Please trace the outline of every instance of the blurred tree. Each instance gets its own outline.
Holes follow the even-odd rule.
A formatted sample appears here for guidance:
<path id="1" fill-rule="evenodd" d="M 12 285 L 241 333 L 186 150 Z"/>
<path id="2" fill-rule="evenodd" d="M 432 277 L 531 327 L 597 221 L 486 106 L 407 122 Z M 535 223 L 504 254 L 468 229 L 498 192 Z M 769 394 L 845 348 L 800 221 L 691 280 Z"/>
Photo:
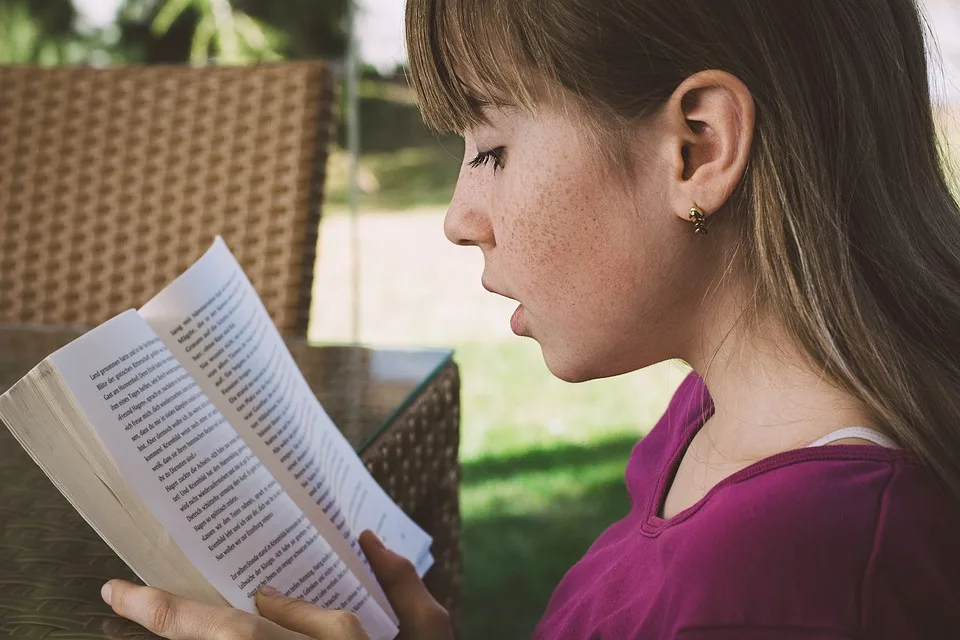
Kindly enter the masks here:
<path id="1" fill-rule="evenodd" d="M 141 63 L 214 63 L 237 64 L 278 59 L 319 58 L 342 58 L 346 48 L 350 0 L 156 0 L 123 0 L 114 25 L 96 30 L 80 23 L 74 3 L 80 4 L 80 0 L 0 0 L 0 63 L 80 64 Z"/>
<path id="2" fill-rule="evenodd" d="M 145 63 L 174 63 L 190 61 L 195 64 L 210 62 L 233 64 L 277 59 L 318 58 L 340 58 L 345 51 L 349 0 L 286 0 L 279 2 L 271 0 L 126 0 L 118 18 L 121 34 L 121 44 L 128 58 Z"/>
<path id="3" fill-rule="evenodd" d="M 247 63 L 279 58 L 276 49 L 280 39 L 277 33 L 242 11 L 234 9 L 228 0 L 168 0 L 160 8 L 152 21 L 151 30 L 155 36 L 162 37 L 169 31 L 173 23 L 190 9 L 196 20 L 193 31 L 190 53 L 190 62 L 199 66 L 211 60 L 229 64 Z"/>
<path id="4" fill-rule="evenodd" d="M 61 64 L 82 56 L 80 49 L 84 38 L 74 31 L 76 13 L 71 0 L 0 0 L 0 62 L 11 64 L 35 62 L 45 64 Z"/>
<path id="5" fill-rule="evenodd" d="M 349 12 L 351 0 L 285 0 L 281 2 L 274 0 L 234 0 L 235 6 L 284 34 L 285 41 L 280 49 L 284 57 L 295 59 L 324 57 L 329 58 L 340 58 L 345 54 L 349 29 Z"/>

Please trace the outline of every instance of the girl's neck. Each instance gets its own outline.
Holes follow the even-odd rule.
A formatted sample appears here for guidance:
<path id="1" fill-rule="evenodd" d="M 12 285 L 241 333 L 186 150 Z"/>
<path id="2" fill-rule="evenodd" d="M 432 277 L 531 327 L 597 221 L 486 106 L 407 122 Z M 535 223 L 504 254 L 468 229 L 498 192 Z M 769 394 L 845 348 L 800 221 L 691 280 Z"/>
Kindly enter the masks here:
<path id="1" fill-rule="evenodd" d="M 715 313 L 710 327 L 701 333 L 701 345 L 691 352 L 688 361 L 704 379 L 715 405 L 715 412 L 703 429 L 697 446 L 711 449 L 701 454 L 732 464 L 752 462 L 780 452 L 801 447 L 840 428 L 857 425 L 880 429 L 873 421 L 866 406 L 851 394 L 831 384 L 809 361 L 782 329 L 772 321 L 756 323 L 761 329 L 747 333 L 743 324 L 729 319 L 723 323 L 724 313 Z"/>

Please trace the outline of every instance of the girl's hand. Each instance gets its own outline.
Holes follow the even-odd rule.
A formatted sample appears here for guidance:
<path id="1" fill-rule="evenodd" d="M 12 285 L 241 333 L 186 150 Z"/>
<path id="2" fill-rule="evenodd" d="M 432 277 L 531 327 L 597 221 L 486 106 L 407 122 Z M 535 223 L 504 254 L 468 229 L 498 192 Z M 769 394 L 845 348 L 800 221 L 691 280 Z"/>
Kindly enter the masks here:
<path id="1" fill-rule="evenodd" d="M 159 636 L 174 640 L 369 640 L 358 618 L 350 612 L 326 610 L 303 601 L 272 594 L 266 587 L 257 594 L 256 603 L 261 616 L 226 607 L 217 607 L 188 600 L 154 588 L 140 586 L 118 580 L 112 580 L 104 585 L 101 592 L 104 600 L 119 615 L 138 623 Z M 361 546 L 376 576 L 400 620 L 400 640 L 452 640 L 452 629 L 446 612 L 429 593 L 409 561 L 385 548 L 374 534 L 366 531 L 360 538 Z"/>

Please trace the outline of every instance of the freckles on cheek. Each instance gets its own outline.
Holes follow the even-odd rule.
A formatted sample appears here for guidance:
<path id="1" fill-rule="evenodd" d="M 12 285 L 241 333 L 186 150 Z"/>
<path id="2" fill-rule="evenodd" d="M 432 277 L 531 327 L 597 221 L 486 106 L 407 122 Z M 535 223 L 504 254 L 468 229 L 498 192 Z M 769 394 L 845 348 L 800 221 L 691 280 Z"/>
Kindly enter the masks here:
<path id="1" fill-rule="evenodd" d="M 579 285 L 583 285 L 595 269 L 598 260 L 608 249 L 604 235 L 605 222 L 601 218 L 604 214 L 595 186 L 590 184 L 587 176 L 580 173 L 566 172 L 540 193 L 538 208 L 543 218 L 550 254 L 545 258 L 551 260 L 554 277 L 563 278 L 569 288 L 574 289 Z M 578 295 L 584 292 L 575 291 Z"/>
<path id="2" fill-rule="evenodd" d="M 551 276 L 558 276 L 557 270 L 563 270 L 563 265 L 570 263 L 570 257 L 583 253 L 578 241 L 589 228 L 590 223 L 584 214 L 585 196 L 576 179 L 552 168 L 543 174 L 518 181 L 513 202 L 517 205 L 511 227 L 517 250 L 523 252 L 529 266 L 551 271 Z"/>

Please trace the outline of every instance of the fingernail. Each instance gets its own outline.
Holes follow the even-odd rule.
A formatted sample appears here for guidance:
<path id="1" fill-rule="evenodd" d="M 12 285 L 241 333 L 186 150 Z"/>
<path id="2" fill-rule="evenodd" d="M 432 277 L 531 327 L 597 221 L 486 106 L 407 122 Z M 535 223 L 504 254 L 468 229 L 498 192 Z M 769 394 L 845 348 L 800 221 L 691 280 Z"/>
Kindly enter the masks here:
<path id="1" fill-rule="evenodd" d="M 283 593 L 274 587 L 270 585 L 264 585 L 259 588 L 259 593 L 267 597 L 277 598 L 284 597 Z"/>
<path id="2" fill-rule="evenodd" d="M 111 604 L 112 588 L 112 582 L 107 582 L 102 586 L 101 591 L 101 596 L 104 602 L 109 605 Z"/>
<path id="3" fill-rule="evenodd" d="M 372 546 L 378 549 L 384 549 L 385 546 L 381 539 L 373 532 L 369 530 L 366 532 Z"/>

